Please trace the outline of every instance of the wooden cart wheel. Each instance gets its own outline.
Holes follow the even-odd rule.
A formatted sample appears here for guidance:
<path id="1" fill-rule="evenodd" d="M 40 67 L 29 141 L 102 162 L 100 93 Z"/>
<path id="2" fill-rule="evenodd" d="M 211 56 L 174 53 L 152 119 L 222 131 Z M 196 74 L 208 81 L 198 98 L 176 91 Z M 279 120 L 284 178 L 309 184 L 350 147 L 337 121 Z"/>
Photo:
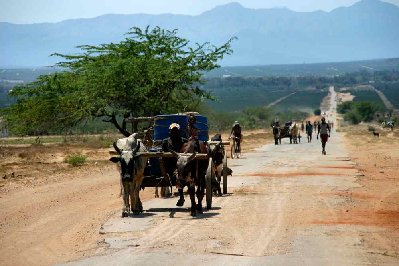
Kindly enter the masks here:
<path id="1" fill-rule="evenodd" d="M 234 159 L 234 157 L 235 153 L 234 155 L 235 149 L 235 142 L 233 138 L 233 142 L 231 146 L 231 157 L 229 158 Z"/>
<path id="2" fill-rule="evenodd" d="M 209 211 L 212 207 L 212 183 L 213 173 L 214 175 L 212 168 L 213 170 L 213 163 L 212 158 L 209 158 L 208 170 L 207 168 L 207 170 L 205 180 L 206 178 L 206 198 L 207 208 Z"/>
<path id="3" fill-rule="evenodd" d="M 223 160 L 223 173 L 222 171 L 223 177 L 223 194 L 227 194 L 227 156 L 225 153 Z"/>

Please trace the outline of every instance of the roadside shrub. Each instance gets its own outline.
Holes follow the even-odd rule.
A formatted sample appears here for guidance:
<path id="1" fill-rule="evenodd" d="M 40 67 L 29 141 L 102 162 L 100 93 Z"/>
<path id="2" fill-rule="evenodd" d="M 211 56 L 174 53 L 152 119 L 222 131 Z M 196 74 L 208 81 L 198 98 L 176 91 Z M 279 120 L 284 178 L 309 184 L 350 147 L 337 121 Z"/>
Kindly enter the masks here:
<path id="1" fill-rule="evenodd" d="M 347 111 L 351 110 L 353 106 L 353 102 L 351 102 L 347 101 L 349 102 L 344 102 L 338 105 L 337 108 L 337 112 L 341 114 L 345 114 Z"/>
<path id="2" fill-rule="evenodd" d="M 65 159 L 65 162 L 75 167 L 76 166 L 80 166 L 84 164 L 86 162 L 87 156 L 82 154 L 70 154 L 72 155 L 68 155 Z"/>
<path id="3" fill-rule="evenodd" d="M 315 109 L 314 111 L 314 115 L 318 115 L 316 116 L 321 115 L 321 110 L 319 109 Z"/>
<path id="4" fill-rule="evenodd" d="M 356 124 L 360 123 L 361 121 L 368 122 L 373 120 L 374 116 L 378 109 L 378 107 L 375 103 L 371 102 L 345 102 L 339 105 L 338 104 L 337 110 L 339 113 L 344 114 L 344 118 L 346 121 L 350 121 L 351 123 Z"/>
<path id="5" fill-rule="evenodd" d="M 344 119 L 347 121 L 349 121 L 353 124 L 359 124 L 361 122 L 361 118 L 359 113 L 355 110 L 352 110 L 348 112 L 344 115 Z"/>
<path id="6" fill-rule="evenodd" d="M 355 108 L 359 114 L 361 118 L 361 120 L 366 122 L 371 121 L 373 120 L 375 112 L 377 112 L 378 108 L 379 107 L 375 104 L 371 102 L 359 102 L 355 104 Z"/>

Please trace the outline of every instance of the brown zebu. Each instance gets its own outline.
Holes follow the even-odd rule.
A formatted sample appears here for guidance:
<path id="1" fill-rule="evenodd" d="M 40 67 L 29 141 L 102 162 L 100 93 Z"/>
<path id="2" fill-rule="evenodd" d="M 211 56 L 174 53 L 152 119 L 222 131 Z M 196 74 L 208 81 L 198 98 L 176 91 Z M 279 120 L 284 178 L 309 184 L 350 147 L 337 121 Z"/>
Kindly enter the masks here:
<path id="1" fill-rule="evenodd" d="M 147 163 L 147 158 L 142 156 L 136 156 L 137 152 L 146 152 L 147 150 L 145 146 L 140 139 L 137 138 L 137 134 L 133 134 L 126 138 L 119 139 L 118 141 L 113 144 L 114 148 L 119 155 L 118 157 L 111 157 L 110 161 L 117 163 L 120 172 L 123 195 L 124 207 L 122 213 L 122 217 L 125 217 L 129 215 L 131 211 L 136 215 L 143 211 L 142 203 L 139 197 L 139 193 L 144 174 L 144 170 Z M 130 199 L 130 205 L 129 202 L 129 197 Z"/>
<path id="2" fill-rule="evenodd" d="M 190 153 L 187 155 L 181 155 L 171 150 L 170 152 L 174 154 L 177 158 L 177 165 L 176 163 L 178 177 L 177 179 L 177 183 L 179 187 L 179 191 L 180 201 L 184 201 L 183 188 L 188 185 L 188 192 L 190 196 L 191 204 L 191 215 L 195 217 L 197 213 L 203 213 L 202 200 L 203 200 L 206 183 L 205 177 L 209 162 L 206 160 L 195 160 L 196 155 L 197 151 L 204 154 L 208 153 L 207 147 L 205 143 L 196 139 L 192 139 L 187 142 L 183 146 L 181 150 L 182 153 Z M 196 203 L 195 194 L 197 197 L 198 203 Z M 195 190 L 195 186 L 197 186 L 197 190 Z"/>
<path id="3" fill-rule="evenodd" d="M 213 170 L 212 168 L 214 178 L 212 178 L 212 189 L 214 194 L 221 196 L 222 194 L 220 183 L 221 183 L 221 179 L 223 174 L 232 175 L 232 170 L 227 167 L 227 160 L 225 165 L 223 165 L 223 161 L 226 160 L 225 155 L 225 150 L 223 142 L 220 134 L 216 134 L 215 136 L 211 138 L 212 143 L 208 143 L 208 154 L 212 159 L 212 164 Z"/>

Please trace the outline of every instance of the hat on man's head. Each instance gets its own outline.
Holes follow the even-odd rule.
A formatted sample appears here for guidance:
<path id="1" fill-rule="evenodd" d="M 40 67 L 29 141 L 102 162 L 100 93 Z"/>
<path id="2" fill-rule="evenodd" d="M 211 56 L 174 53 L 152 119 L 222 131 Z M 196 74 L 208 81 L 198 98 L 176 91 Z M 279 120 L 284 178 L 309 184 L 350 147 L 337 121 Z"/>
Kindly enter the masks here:
<path id="1" fill-rule="evenodd" d="M 169 126 L 169 130 L 173 130 L 171 129 L 176 128 L 179 130 L 180 130 L 180 125 L 177 123 L 173 123 Z"/>

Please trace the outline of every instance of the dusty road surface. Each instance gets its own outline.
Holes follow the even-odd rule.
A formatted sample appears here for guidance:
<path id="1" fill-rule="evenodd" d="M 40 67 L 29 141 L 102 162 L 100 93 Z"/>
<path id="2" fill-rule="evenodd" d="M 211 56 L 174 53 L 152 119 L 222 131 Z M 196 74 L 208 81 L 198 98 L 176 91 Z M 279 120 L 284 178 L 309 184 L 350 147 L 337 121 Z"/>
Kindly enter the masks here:
<path id="1" fill-rule="evenodd" d="M 95 256 L 68 263 L 65 265 L 203 265 L 211 263 L 215 265 L 390 265 L 399 265 L 399 259 L 397 250 L 398 228 L 398 215 L 388 211 L 377 214 L 378 218 L 369 217 L 354 205 L 352 193 L 363 186 L 358 182 L 363 175 L 356 168 L 356 163 L 349 158 L 341 134 L 334 131 L 327 147 L 327 155 L 322 157 L 320 142 L 314 139 L 312 143 L 289 144 L 287 139 L 281 145 L 266 145 L 251 153 L 244 154 L 243 159 L 229 160 L 229 165 L 233 168 L 234 176 L 229 179 L 229 194 L 222 197 L 214 197 L 213 209 L 195 218 L 190 217 L 188 210 L 188 200 L 183 208 L 175 207 L 176 198 L 151 200 L 144 203 L 145 213 L 139 216 L 122 219 L 116 214 L 103 224 L 100 230 L 103 240 Z M 366 245 L 372 236 L 374 246 Z M 332 103 L 329 108 L 334 110 L 336 106 Z M 336 97 L 332 90 L 331 101 Z"/>

